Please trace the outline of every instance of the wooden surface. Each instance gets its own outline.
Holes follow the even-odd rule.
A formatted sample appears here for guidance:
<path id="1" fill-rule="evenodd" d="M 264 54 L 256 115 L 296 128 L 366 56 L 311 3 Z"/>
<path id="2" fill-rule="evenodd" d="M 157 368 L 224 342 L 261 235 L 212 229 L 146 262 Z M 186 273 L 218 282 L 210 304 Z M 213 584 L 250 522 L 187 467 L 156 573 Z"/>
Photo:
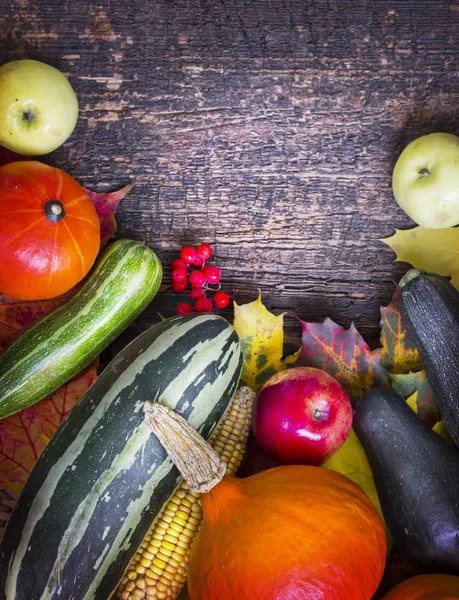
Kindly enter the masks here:
<path id="1" fill-rule="evenodd" d="M 392 200 L 391 171 L 402 148 L 415 137 L 438 130 L 459 134 L 458 75 L 459 3 L 455 1 L 371 0 L 106 0 L 100 3 L 56 0 L 0 0 L 0 62 L 29 57 L 49 62 L 67 74 L 78 95 L 81 109 L 77 129 L 62 149 L 43 159 L 68 171 L 87 187 L 101 191 L 116 189 L 135 177 L 137 184 L 118 209 L 119 235 L 143 240 L 158 252 L 166 267 L 183 243 L 209 242 L 215 246 L 217 263 L 223 270 L 224 289 L 238 289 L 238 302 L 254 300 L 260 288 L 267 307 L 317 322 L 328 315 L 346 327 L 353 321 L 374 347 L 378 337 L 379 305 L 387 303 L 406 266 L 393 264 L 394 253 L 377 240 L 412 224 Z M 135 326 L 141 328 L 161 314 L 170 316 L 180 298 L 168 292 L 160 294 Z M 295 343 L 298 327 L 292 318 L 288 321 L 290 342 Z M 166 268 L 165 284 L 171 280 Z"/>

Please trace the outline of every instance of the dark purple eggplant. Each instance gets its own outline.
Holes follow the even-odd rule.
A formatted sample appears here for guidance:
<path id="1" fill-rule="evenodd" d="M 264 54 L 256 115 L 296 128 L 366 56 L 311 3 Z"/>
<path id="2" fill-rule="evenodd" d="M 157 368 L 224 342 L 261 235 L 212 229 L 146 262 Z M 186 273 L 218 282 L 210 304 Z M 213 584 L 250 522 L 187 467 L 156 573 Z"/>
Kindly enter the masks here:
<path id="1" fill-rule="evenodd" d="M 397 545 L 404 555 L 422 567 L 432 571 L 459 573 L 459 453 L 437 434 L 428 428 L 399 395 L 387 388 L 377 388 L 367 392 L 355 406 L 353 426 L 369 460 L 386 523 Z"/>
<path id="2" fill-rule="evenodd" d="M 417 270 L 410 270 L 401 281 L 401 307 L 402 321 L 420 353 L 429 382 L 437 401 L 439 410 L 447 428 L 456 445 L 459 446 L 459 293 L 446 278 L 436 274 L 430 274 Z"/>

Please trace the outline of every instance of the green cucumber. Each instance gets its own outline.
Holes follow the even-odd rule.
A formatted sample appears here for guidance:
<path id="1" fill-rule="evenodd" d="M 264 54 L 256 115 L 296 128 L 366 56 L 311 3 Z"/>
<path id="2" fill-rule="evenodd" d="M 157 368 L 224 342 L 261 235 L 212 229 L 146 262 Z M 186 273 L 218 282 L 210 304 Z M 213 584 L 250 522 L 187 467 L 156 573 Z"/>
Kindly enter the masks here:
<path id="1" fill-rule="evenodd" d="M 76 294 L 63 304 L 27 328 L 12 342 L 0 356 L 0 419 L 12 414 L 37 402 L 53 392 L 86 366 L 124 330 L 140 314 L 153 298 L 160 286 L 162 274 L 161 263 L 153 251 L 137 241 L 124 239 L 114 242 L 103 251 L 87 280 Z"/>
<path id="2" fill-rule="evenodd" d="M 150 431 L 144 419 L 143 406 L 146 400 L 159 401 L 174 409 L 207 439 L 222 418 L 237 388 L 242 368 L 242 357 L 239 340 L 233 327 L 220 316 L 194 314 L 167 319 L 144 332 L 116 356 L 64 421 L 33 468 L 6 528 L 0 548 L 0 600 L 107 600 L 114 591 L 155 518 L 168 501 L 180 480 L 180 476 L 159 441 Z"/>

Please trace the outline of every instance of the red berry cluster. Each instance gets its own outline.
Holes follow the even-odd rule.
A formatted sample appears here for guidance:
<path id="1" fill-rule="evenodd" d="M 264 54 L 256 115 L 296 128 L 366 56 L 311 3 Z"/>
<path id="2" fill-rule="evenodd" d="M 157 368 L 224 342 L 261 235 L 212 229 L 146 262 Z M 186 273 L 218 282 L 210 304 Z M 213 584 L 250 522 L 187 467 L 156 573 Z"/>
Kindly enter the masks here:
<path id="1" fill-rule="evenodd" d="M 214 304 L 218 308 L 225 308 L 229 303 L 230 299 L 227 293 L 219 290 L 221 275 L 220 269 L 214 266 L 206 265 L 206 261 L 212 256 L 212 247 L 206 243 L 202 243 L 196 248 L 189 246 L 183 247 L 179 258 L 172 261 L 170 266 L 172 273 L 172 289 L 178 293 L 186 291 L 189 283 L 191 287 L 190 296 L 195 303 L 194 308 L 195 312 L 211 312 Z M 176 309 L 177 314 L 186 314 L 192 312 L 193 306 L 186 302 L 180 302 Z M 205 295 L 209 292 L 214 292 L 213 301 Z M 216 290 L 209 287 L 215 285 L 219 286 Z"/>

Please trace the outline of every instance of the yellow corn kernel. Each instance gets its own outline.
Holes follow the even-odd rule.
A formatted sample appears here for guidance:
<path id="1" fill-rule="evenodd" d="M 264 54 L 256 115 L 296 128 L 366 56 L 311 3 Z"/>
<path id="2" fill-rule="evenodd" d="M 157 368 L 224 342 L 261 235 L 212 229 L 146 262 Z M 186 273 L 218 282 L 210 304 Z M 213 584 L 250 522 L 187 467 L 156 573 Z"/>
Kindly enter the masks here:
<path id="1" fill-rule="evenodd" d="M 160 514 L 155 520 L 125 574 L 117 591 L 117 597 L 121 600 L 176 600 L 185 583 L 192 545 L 201 524 L 202 514 L 199 494 L 190 491 L 183 481 L 177 488 Z M 247 387 L 242 387 L 236 394 L 224 419 L 210 437 L 209 442 L 226 464 L 228 475 L 234 475 L 241 464 L 248 435 L 250 430 L 252 405 L 256 394 Z"/>

